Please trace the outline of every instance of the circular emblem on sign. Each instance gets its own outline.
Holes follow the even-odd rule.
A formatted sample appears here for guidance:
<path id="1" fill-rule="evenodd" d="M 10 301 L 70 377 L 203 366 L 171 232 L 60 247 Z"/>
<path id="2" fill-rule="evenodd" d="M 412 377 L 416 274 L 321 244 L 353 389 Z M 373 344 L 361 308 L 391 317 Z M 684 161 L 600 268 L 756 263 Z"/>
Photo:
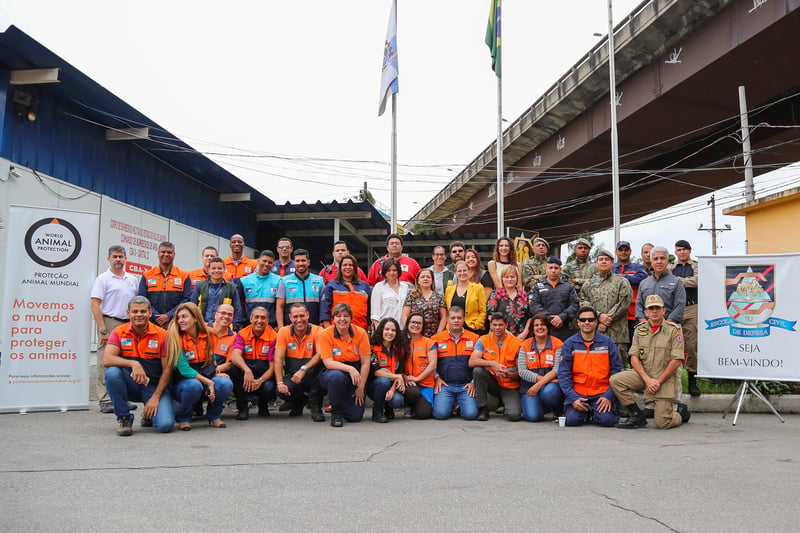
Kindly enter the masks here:
<path id="1" fill-rule="evenodd" d="M 24 242 L 26 251 L 30 258 L 38 264 L 50 268 L 58 268 L 68 265 L 78 257 L 81 249 L 81 237 L 74 225 L 64 219 L 54 218 L 46 218 L 35 222 L 27 231 Z"/>

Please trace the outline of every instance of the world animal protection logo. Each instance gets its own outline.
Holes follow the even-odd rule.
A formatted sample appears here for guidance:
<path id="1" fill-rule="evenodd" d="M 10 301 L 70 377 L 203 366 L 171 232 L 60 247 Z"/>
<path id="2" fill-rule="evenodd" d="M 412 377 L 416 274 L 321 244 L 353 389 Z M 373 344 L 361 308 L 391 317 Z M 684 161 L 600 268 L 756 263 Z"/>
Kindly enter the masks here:
<path id="1" fill-rule="evenodd" d="M 770 330 L 772 326 L 795 332 L 796 321 L 790 321 L 772 316 L 776 305 L 776 265 L 744 265 L 726 266 L 725 279 L 726 308 L 729 316 L 706 321 L 706 330 L 711 330 L 726 326 L 730 327 L 730 336 L 752 338 L 766 337 L 770 335 Z"/>
<path id="2" fill-rule="evenodd" d="M 82 243 L 81 235 L 75 226 L 65 219 L 59 218 L 44 218 L 31 225 L 26 233 L 24 241 L 25 249 L 29 257 L 39 265 L 50 268 L 61 268 L 73 262 L 80 254 Z"/>

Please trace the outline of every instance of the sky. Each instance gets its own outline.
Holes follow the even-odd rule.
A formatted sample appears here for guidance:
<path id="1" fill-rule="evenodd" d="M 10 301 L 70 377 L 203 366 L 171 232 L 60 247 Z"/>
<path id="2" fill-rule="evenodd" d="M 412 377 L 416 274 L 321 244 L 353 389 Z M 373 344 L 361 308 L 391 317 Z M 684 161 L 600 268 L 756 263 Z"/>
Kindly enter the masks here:
<path id="1" fill-rule="evenodd" d="M 389 206 L 391 113 L 378 117 L 380 69 L 391 0 L 273 0 L 224 2 L 196 0 L 118 2 L 78 0 L 2 0 L 0 29 L 15 25 L 145 115 L 280 204 L 354 199 L 365 183 L 381 205 Z M 412 216 L 496 138 L 496 80 L 484 39 L 490 0 L 398 0 L 399 93 L 397 100 L 398 168 L 398 219 L 402 222 Z M 503 116 L 511 123 L 602 38 L 609 26 L 606 0 L 503 0 Z M 625 224 L 620 235 L 636 248 L 648 240 L 670 245 L 680 237 L 691 241 L 696 255 L 711 254 L 710 234 L 697 231 L 698 225 L 711 226 L 707 195 L 669 212 L 670 234 L 654 236 L 658 224 Z M 717 192 L 717 224 L 733 226 L 718 236 L 719 253 L 744 253 L 744 219 L 721 216 L 722 208 L 742 202 L 742 185 Z M 796 167 L 781 177 L 770 176 L 756 181 L 757 194 L 800 174 Z M 614 0 L 615 23 L 629 14 L 639 0 Z M 595 241 L 613 247 L 613 236 L 604 231 Z"/>

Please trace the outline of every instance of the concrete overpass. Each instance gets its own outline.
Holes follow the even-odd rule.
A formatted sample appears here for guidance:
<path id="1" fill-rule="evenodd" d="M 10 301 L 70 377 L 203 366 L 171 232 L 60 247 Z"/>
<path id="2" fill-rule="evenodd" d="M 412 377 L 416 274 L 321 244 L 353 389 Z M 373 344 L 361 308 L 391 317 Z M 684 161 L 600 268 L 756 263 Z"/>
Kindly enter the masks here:
<path id="1" fill-rule="evenodd" d="M 621 195 L 621 217 L 624 222 L 743 180 L 739 118 L 738 86 L 745 85 L 750 112 L 751 138 L 757 174 L 800 159 L 800 65 L 800 0 L 646 0 L 615 28 Z M 555 244 L 572 240 L 580 231 L 598 231 L 612 226 L 609 94 L 607 40 L 603 39 L 504 131 L 505 201 L 506 225 L 540 232 Z M 411 231 L 494 232 L 496 227 L 496 148 L 494 141 L 407 223 Z"/>

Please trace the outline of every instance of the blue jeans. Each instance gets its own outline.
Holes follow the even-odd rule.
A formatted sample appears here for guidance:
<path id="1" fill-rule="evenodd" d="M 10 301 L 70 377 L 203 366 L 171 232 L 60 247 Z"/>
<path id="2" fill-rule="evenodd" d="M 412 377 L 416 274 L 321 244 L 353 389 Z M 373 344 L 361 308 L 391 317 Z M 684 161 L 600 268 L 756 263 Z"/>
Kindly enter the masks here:
<path id="1" fill-rule="evenodd" d="M 179 422 L 191 422 L 195 405 L 200 399 L 204 392 L 205 388 L 201 382 L 194 378 L 190 379 L 183 379 L 175 385 L 175 404 L 176 420 Z M 219 419 L 224 408 L 225 402 L 230 395 L 233 389 L 233 383 L 229 378 L 214 376 L 212 380 L 214 384 L 215 394 L 215 400 L 209 403 L 207 411 L 207 418 L 211 421 Z"/>
<path id="2" fill-rule="evenodd" d="M 563 404 L 563 394 L 558 384 L 554 382 L 550 382 L 541 387 L 537 395 L 532 397 L 525 394 L 530 385 L 527 383 L 520 387 L 523 418 L 527 421 L 532 422 L 537 422 L 543 420 L 545 413 L 555 411 Z"/>
<path id="3" fill-rule="evenodd" d="M 599 426 L 608 427 L 614 426 L 618 422 L 619 418 L 614 409 L 613 404 L 611 410 L 604 413 L 600 413 L 597 408 L 597 403 L 602 396 L 598 395 L 587 398 L 589 405 L 589 412 L 575 410 L 571 404 L 566 404 L 565 408 L 566 426 L 578 426 L 586 423 L 590 415 L 593 422 Z"/>
<path id="4" fill-rule="evenodd" d="M 129 370 L 121 367 L 110 367 L 105 370 L 106 388 L 114 406 L 115 414 L 118 420 L 124 417 L 133 419 L 135 417 L 129 412 L 128 401 L 147 403 L 155 392 L 157 383 L 152 381 L 147 385 L 140 385 L 134 381 Z M 159 401 L 156 415 L 152 419 L 154 429 L 159 432 L 166 433 L 173 431 L 175 417 L 169 387 L 163 393 Z"/>
<path id="5" fill-rule="evenodd" d="M 369 398 L 373 400 L 373 412 L 379 413 L 383 413 L 386 403 L 385 396 L 387 392 L 391 387 L 393 380 L 386 377 L 377 377 L 366 385 L 366 393 Z M 404 395 L 395 389 L 393 397 L 389 402 L 389 407 L 396 409 L 404 406 Z"/>
<path id="6" fill-rule="evenodd" d="M 473 420 L 477 417 L 478 411 L 477 403 L 474 397 L 469 396 L 466 384 L 450 384 L 442 387 L 439 393 L 435 395 L 433 405 L 433 417 L 439 420 L 443 420 L 450 417 L 454 403 L 457 401 L 460 408 L 461 417 L 467 420 Z"/>

